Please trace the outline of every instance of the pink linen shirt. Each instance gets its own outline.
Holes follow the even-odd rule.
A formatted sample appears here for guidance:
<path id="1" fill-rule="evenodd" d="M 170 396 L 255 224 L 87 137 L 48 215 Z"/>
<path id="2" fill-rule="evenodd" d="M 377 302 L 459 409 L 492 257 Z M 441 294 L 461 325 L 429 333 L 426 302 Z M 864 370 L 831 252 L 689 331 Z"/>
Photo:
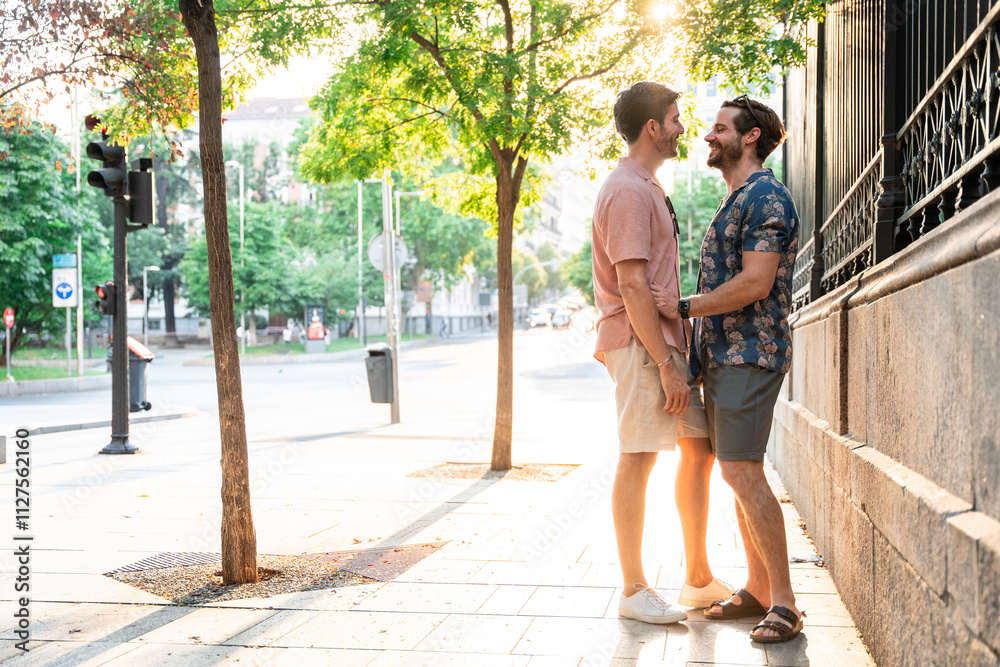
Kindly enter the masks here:
<path id="1" fill-rule="evenodd" d="M 641 344 L 628 318 L 619 286 L 615 263 L 631 259 L 647 260 L 646 274 L 648 281 L 662 286 L 680 298 L 680 265 L 676 217 L 660 184 L 634 158 L 622 157 L 601 188 L 596 201 L 592 227 L 593 268 L 595 303 L 601 314 L 597 323 L 597 339 L 594 356 L 603 363 L 605 351 L 627 347 L 632 338 Z M 659 316 L 665 342 L 683 352 L 687 351 L 687 336 L 684 324 L 678 320 L 670 320 Z"/>

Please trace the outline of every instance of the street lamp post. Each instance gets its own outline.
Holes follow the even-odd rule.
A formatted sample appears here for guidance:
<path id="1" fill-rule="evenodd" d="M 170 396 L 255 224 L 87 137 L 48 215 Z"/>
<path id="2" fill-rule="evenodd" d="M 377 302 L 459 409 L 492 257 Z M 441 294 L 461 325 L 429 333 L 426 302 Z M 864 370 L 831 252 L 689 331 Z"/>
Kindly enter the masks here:
<path id="1" fill-rule="evenodd" d="M 549 260 L 530 264 L 524 267 L 515 274 L 512 280 L 512 288 L 516 284 L 519 277 L 528 270 L 537 267 L 545 267 L 554 268 L 558 266 L 559 262 L 558 260 L 553 258 Z"/>
<path id="2" fill-rule="evenodd" d="M 156 266 L 143 266 L 143 290 L 144 304 L 143 327 L 143 331 L 144 345 L 148 347 L 148 313 L 149 299 L 147 283 L 147 271 L 160 271 L 160 267 Z"/>
<path id="3" fill-rule="evenodd" d="M 395 225 L 395 235 L 401 237 L 400 197 L 404 196 L 421 196 L 425 193 L 422 191 L 403 192 L 398 190 L 395 193 L 396 216 Z M 404 331 L 406 327 L 407 318 L 402 318 L 402 298 L 400 281 L 401 267 L 396 267 L 394 278 L 394 288 L 399 298 L 397 304 L 400 310 L 400 318 Z"/>
<path id="4" fill-rule="evenodd" d="M 240 179 L 239 195 L 240 207 L 240 221 L 239 225 L 240 235 L 240 264 L 241 270 L 244 266 L 244 223 L 245 201 L 245 188 L 244 167 L 241 163 L 234 161 L 227 161 L 225 166 L 234 166 L 239 169 Z M 241 276 L 240 309 L 240 323 L 242 334 L 240 338 L 240 352 L 241 356 L 245 355 L 245 342 L 247 334 L 245 316 L 245 305 L 244 301 L 245 293 L 242 283 L 242 274 Z"/>
<path id="5" fill-rule="evenodd" d="M 545 267 L 554 268 L 558 266 L 559 262 L 557 259 L 551 259 L 546 261 L 530 264 L 522 268 L 514 277 L 512 281 L 512 285 L 516 284 L 519 277 L 527 270 L 538 267 Z"/>

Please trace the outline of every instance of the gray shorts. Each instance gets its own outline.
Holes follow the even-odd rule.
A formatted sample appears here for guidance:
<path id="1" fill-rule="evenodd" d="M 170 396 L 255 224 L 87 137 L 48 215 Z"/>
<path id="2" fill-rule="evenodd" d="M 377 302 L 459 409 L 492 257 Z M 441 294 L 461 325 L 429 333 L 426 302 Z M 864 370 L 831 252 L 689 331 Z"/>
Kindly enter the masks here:
<path id="1" fill-rule="evenodd" d="M 716 457 L 721 461 L 738 461 L 742 460 L 763 461 L 770 432 L 774 407 L 785 375 L 749 363 L 735 366 L 706 367 L 703 372 L 704 400 L 709 434 Z"/>
<path id="2" fill-rule="evenodd" d="M 627 347 L 605 352 L 605 365 L 616 386 L 616 399 L 620 453 L 672 451 L 678 438 L 707 438 L 707 427 L 700 389 L 692 382 L 685 354 L 668 345 L 668 349 L 681 375 L 689 380 L 691 395 L 689 408 L 680 416 L 665 413 L 663 409 L 666 399 L 661 383 L 659 369 L 647 351 L 633 339 Z"/>

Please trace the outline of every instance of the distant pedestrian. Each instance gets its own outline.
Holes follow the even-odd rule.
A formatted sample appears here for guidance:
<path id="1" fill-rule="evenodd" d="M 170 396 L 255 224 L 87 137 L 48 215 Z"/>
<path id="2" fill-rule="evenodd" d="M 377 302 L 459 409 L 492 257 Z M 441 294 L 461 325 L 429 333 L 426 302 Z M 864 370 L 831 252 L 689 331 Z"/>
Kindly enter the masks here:
<path id="1" fill-rule="evenodd" d="M 290 343 L 292 336 L 292 332 L 290 328 L 286 326 L 282 331 L 282 339 L 285 344 Z"/>
<path id="2" fill-rule="evenodd" d="M 443 338 L 448 336 L 448 327 L 446 322 L 442 319 L 439 332 L 439 336 Z"/>
<path id="3" fill-rule="evenodd" d="M 798 217 L 790 193 L 762 163 L 785 139 L 784 126 L 775 110 L 744 95 L 724 103 L 705 139 L 711 149 L 707 164 L 720 170 L 729 191 L 708 229 L 702 246 L 697 295 L 684 300 L 657 290 L 657 306 L 667 318 L 701 317 L 696 345 L 703 363 L 705 399 L 709 430 L 724 479 L 735 492 L 737 518 L 748 560 L 748 582 L 730 598 L 712 606 L 703 613 L 711 619 L 765 617 L 750 633 L 751 640 L 764 643 L 786 642 L 801 632 L 802 620 L 790 582 L 784 519 L 780 506 L 765 477 L 763 462 L 777 396 L 791 362 L 791 330 L 788 322 L 792 277 L 798 239 Z"/>
<path id="4" fill-rule="evenodd" d="M 683 531 L 686 569 L 685 581 L 678 600 L 683 606 L 703 608 L 731 594 L 731 589 L 714 577 L 708 562 L 706 542 L 710 474 L 714 463 L 700 393 L 689 371 L 686 357 L 688 336 L 683 323 L 659 318 L 650 283 L 654 280 L 666 286 L 676 299 L 680 297 L 678 227 L 675 213 L 655 173 L 665 160 L 677 157 L 677 143 L 684 130 L 679 118 L 677 93 L 656 82 L 640 82 L 618 95 L 614 110 L 615 128 L 628 144 L 628 155 L 619 161 L 598 194 L 593 219 L 593 269 L 596 305 L 601 311 L 594 356 L 605 365 L 616 387 L 620 455 L 612 495 L 612 509 L 624 590 L 618 602 L 619 616 L 663 625 L 687 619 L 686 610 L 670 604 L 647 584 L 641 557 L 647 482 L 659 452 L 681 447 L 674 493 Z"/>

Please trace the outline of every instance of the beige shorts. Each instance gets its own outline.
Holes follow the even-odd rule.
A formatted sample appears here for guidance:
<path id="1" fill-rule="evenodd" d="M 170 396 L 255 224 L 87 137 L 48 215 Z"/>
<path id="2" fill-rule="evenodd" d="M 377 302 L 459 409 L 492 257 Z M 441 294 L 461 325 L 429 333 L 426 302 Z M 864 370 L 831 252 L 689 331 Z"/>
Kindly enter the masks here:
<path id="1" fill-rule="evenodd" d="M 680 417 L 663 412 L 666 397 L 660 382 L 659 369 L 647 351 L 633 339 L 627 347 L 605 352 L 605 365 L 616 386 L 616 398 L 620 452 L 625 453 L 671 451 L 679 438 L 708 438 L 707 423 L 700 387 L 693 383 L 685 355 L 673 347 L 667 346 L 682 376 L 687 377 L 691 388 L 690 407 Z"/>

